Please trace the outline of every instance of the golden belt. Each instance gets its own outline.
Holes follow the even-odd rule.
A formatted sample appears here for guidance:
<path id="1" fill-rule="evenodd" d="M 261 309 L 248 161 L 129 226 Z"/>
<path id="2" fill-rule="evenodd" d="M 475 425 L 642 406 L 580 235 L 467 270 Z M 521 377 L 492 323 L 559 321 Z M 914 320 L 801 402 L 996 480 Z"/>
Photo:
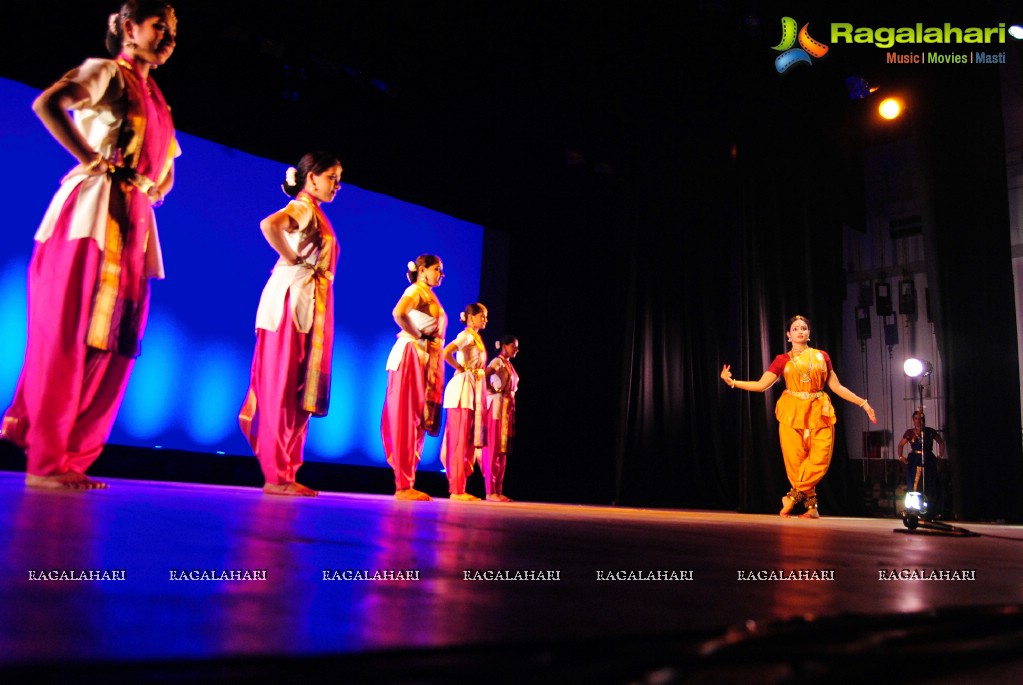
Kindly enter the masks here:
<path id="1" fill-rule="evenodd" d="M 813 393 L 809 392 L 793 391 L 786 389 L 783 394 L 788 394 L 803 400 L 814 400 L 826 394 L 822 391 L 814 392 Z"/>

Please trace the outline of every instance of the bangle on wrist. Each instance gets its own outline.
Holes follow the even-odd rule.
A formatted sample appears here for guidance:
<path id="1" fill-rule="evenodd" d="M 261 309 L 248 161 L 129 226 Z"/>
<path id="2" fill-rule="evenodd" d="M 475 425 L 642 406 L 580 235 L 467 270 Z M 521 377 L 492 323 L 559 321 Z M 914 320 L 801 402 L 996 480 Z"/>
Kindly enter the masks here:
<path id="1" fill-rule="evenodd" d="M 868 403 L 868 401 L 869 400 L 865 399 L 864 400 L 859 406 L 860 408 L 864 408 Z"/>
<path id="2" fill-rule="evenodd" d="M 95 158 L 91 162 L 85 166 L 85 169 L 90 172 L 96 170 L 99 166 L 104 160 L 101 154 L 97 153 Z"/>
<path id="3" fill-rule="evenodd" d="M 730 377 L 729 382 L 730 387 L 734 389 L 736 384 L 736 381 Z"/>

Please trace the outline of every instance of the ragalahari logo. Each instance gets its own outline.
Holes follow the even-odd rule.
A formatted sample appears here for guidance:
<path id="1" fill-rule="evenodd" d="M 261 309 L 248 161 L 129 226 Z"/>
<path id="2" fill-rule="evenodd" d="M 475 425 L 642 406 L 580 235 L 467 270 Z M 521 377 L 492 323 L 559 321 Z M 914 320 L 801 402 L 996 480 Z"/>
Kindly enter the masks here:
<path id="1" fill-rule="evenodd" d="M 782 74 L 795 65 L 803 62 L 812 65 L 814 59 L 821 59 L 827 54 L 829 47 L 811 37 L 808 32 L 808 24 L 797 30 L 798 25 L 795 19 L 786 16 L 782 18 L 782 37 L 780 43 L 771 49 L 783 52 L 775 58 L 775 66 L 778 73 Z M 794 47 L 798 40 L 799 47 Z"/>

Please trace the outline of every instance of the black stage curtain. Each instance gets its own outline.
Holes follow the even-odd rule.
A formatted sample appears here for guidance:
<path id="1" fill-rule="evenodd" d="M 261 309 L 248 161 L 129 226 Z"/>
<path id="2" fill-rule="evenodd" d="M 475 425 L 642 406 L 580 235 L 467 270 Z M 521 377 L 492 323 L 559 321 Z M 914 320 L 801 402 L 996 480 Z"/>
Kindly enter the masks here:
<path id="1" fill-rule="evenodd" d="M 722 363 L 731 363 L 737 379 L 757 379 L 775 354 L 785 350 L 784 323 L 791 314 L 803 313 L 813 321 L 812 344 L 840 359 L 843 346 L 841 316 L 846 287 L 842 265 L 842 228 L 860 221 L 862 166 L 859 155 L 863 145 L 854 128 L 833 117 L 829 128 L 804 119 L 747 127 L 732 168 L 671 213 L 668 201 L 642 215 L 642 231 L 631 244 L 616 460 L 616 499 L 622 503 L 658 506 L 731 508 L 752 512 L 775 512 L 786 486 L 772 409 L 781 384 L 762 395 L 731 391 L 717 378 Z M 1004 154 L 997 74 L 930 74 L 919 87 L 915 127 L 920 151 L 929 275 L 946 378 L 946 411 L 956 516 L 966 520 L 1023 520 L 1019 387 Z M 819 490 L 824 514 L 862 514 L 861 473 L 847 459 L 844 431 L 861 429 L 862 421 L 849 404 L 837 399 L 838 433 L 832 465 Z M 858 379 L 836 367 L 846 387 L 862 394 Z"/>
<path id="2" fill-rule="evenodd" d="M 505 219 L 514 231 L 508 256 L 509 285 L 504 328 L 486 330 L 484 337 L 492 340 L 507 332 L 519 337 L 521 350 L 514 363 L 521 378 L 517 399 L 515 440 L 505 479 L 505 493 L 515 499 L 576 503 L 610 504 L 614 496 L 614 420 L 619 352 L 617 343 L 622 323 L 622 246 L 620 181 L 615 175 L 595 174 L 590 166 L 558 167 L 532 179 L 528 202 L 523 202 L 520 214 L 508 214 Z"/>
<path id="3" fill-rule="evenodd" d="M 756 379 L 785 347 L 786 318 L 799 312 L 812 319 L 812 343 L 841 361 L 843 346 L 859 344 L 841 337 L 846 284 L 842 260 L 842 227 L 864 228 L 862 152 L 872 133 L 859 124 L 871 103 L 851 104 L 835 69 L 810 67 L 798 74 L 770 79 L 770 65 L 750 70 L 763 56 L 760 44 L 736 42 L 733 60 L 716 80 L 667 60 L 662 72 L 632 72 L 634 98 L 617 106 L 607 175 L 592 160 L 508 182 L 528 191 L 522 212 L 504 216 L 512 236 L 507 325 L 522 337 L 519 438 L 507 473 L 508 492 L 524 498 L 775 513 L 787 487 L 773 409 L 781 384 L 760 395 L 728 389 L 718 377 L 722 363 L 730 363 L 737 378 Z M 928 83 L 932 121 L 925 122 L 933 209 L 924 231 L 929 235 L 931 299 L 942 316 L 942 353 L 947 366 L 949 441 L 957 473 L 959 512 L 986 518 L 1019 519 L 1020 426 L 1004 165 L 996 83 L 984 83 L 975 69 L 956 76 L 956 86 Z M 848 463 L 846 431 L 864 429 L 859 410 L 836 398 L 838 429 L 832 465 L 819 490 L 823 514 L 862 514 L 862 467 Z M 837 365 L 843 384 L 862 395 L 861 378 Z M 949 69 L 927 71 L 937 80 L 953 75 Z"/>
<path id="4" fill-rule="evenodd" d="M 920 119 L 915 131 L 924 181 L 924 232 L 928 253 L 928 278 L 945 374 L 948 455 L 953 477 L 953 500 L 956 516 L 965 519 L 1023 521 L 1023 500 L 1018 495 L 1023 484 L 1017 344 L 1001 99 L 1000 71 L 944 70 L 928 73 L 918 92 Z"/>
<path id="5" fill-rule="evenodd" d="M 506 216 L 512 233 L 507 325 L 522 336 L 519 435 L 507 478 L 509 495 L 556 501 L 616 502 L 624 505 L 723 509 L 773 513 L 787 487 L 772 409 L 781 385 L 760 396 L 729 390 L 719 378 L 722 363 L 731 363 L 738 378 L 759 378 L 774 355 L 784 351 L 786 317 L 800 312 L 813 320 L 814 344 L 839 357 L 844 276 L 841 267 L 841 232 L 852 205 L 862 207 L 862 166 L 850 153 L 845 126 L 797 102 L 801 90 L 816 97 L 824 84 L 766 79 L 760 73 L 712 80 L 680 72 L 641 91 L 656 94 L 657 103 L 634 102 L 634 123 L 615 153 L 613 174 L 596 173 L 592 165 L 568 166 L 545 177 L 531 177 L 530 213 Z M 849 469 L 840 434 L 832 467 L 820 491 L 824 513 L 850 513 L 859 500 L 859 469 Z M 839 406 L 839 431 L 845 430 L 845 408 Z"/>
<path id="6" fill-rule="evenodd" d="M 783 386 L 780 382 L 763 394 L 731 390 L 718 378 L 723 363 L 730 363 L 736 379 L 758 379 L 775 355 L 786 351 L 785 326 L 788 317 L 799 312 L 813 321 L 812 343 L 837 357 L 843 342 L 840 337 L 844 276 L 841 266 L 841 235 L 847 207 L 844 156 L 827 138 L 801 137 L 795 151 L 765 131 L 753 131 L 745 144 L 736 147 L 734 159 L 672 215 L 646 214 L 640 225 L 658 226 L 632 242 L 627 301 L 617 455 L 617 500 L 629 504 L 730 509 L 753 512 L 774 512 L 788 487 L 778 445 L 774 403 Z M 820 490 L 823 512 L 848 514 L 859 500 L 859 482 L 849 465 L 840 435 L 831 469 Z M 810 174 L 796 165 L 806 156 L 823 161 Z M 844 409 L 836 402 L 842 431 Z"/>

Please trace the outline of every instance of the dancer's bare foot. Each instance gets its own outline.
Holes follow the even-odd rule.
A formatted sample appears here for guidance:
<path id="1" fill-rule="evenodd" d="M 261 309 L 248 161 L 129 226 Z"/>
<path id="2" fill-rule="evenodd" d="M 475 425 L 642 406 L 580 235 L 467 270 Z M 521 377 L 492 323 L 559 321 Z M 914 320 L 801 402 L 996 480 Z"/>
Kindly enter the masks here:
<path id="1" fill-rule="evenodd" d="M 493 493 L 486 496 L 486 501 L 505 502 L 511 502 L 515 500 L 513 500 L 502 494 L 498 493 Z"/>
<path id="2" fill-rule="evenodd" d="M 797 502 L 792 498 L 787 495 L 782 497 L 782 507 L 779 513 L 780 517 L 789 517 L 791 511 Z"/>
<path id="3" fill-rule="evenodd" d="M 398 490 L 395 493 L 395 498 L 399 500 L 412 501 L 429 501 L 433 499 L 430 496 L 423 492 L 410 488 Z"/>
<path id="4" fill-rule="evenodd" d="M 25 482 L 27 487 L 42 489 L 73 490 L 83 490 L 104 489 L 108 487 L 106 483 L 94 480 L 80 473 L 74 472 L 68 472 L 50 476 L 38 476 L 30 474 L 26 474 Z"/>
<path id="5" fill-rule="evenodd" d="M 292 482 L 281 484 L 272 484 L 268 483 L 263 486 L 263 493 L 271 495 L 296 496 L 313 497 L 317 496 L 319 492 L 301 484 L 296 482 Z"/>
<path id="6" fill-rule="evenodd" d="M 480 498 L 473 495 L 469 493 L 453 493 L 449 495 L 449 499 L 457 501 L 480 501 Z"/>
<path id="7" fill-rule="evenodd" d="M 799 515 L 799 518 L 808 519 L 820 519 L 820 516 L 816 507 L 808 509 L 805 513 Z"/>

